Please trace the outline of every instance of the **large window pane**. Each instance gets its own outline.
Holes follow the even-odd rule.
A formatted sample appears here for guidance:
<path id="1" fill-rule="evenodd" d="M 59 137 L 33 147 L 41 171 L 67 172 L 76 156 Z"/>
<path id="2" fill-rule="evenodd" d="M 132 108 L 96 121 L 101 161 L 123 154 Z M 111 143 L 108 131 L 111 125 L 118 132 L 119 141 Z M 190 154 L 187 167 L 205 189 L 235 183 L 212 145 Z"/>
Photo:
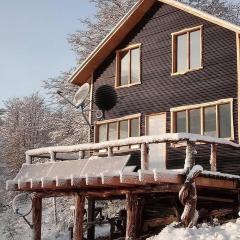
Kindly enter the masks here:
<path id="1" fill-rule="evenodd" d="M 195 110 L 190 110 L 189 113 L 189 129 L 190 133 L 197 134 L 201 134 L 201 124 L 200 109 L 193 109 Z"/>
<path id="2" fill-rule="evenodd" d="M 134 137 L 138 137 L 139 135 L 139 119 L 133 119 L 129 122 L 131 122 L 131 130 L 130 134 L 132 134 L 129 136 Z"/>
<path id="3" fill-rule="evenodd" d="M 230 138 L 231 136 L 231 109 L 230 104 L 222 104 L 224 105 L 219 105 L 219 124 L 220 138 Z"/>
<path id="4" fill-rule="evenodd" d="M 201 67 L 201 37 L 200 30 L 189 33 L 191 34 L 190 35 L 190 69 L 198 68 Z"/>
<path id="5" fill-rule="evenodd" d="M 140 136 L 139 128 L 140 124 L 139 119 L 134 119 L 130 120 L 131 127 L 130 132 L 130 137 L 136 137 Z M 141 147 L 138 145 L 131 145 L 131 148 L 134 149 Z"/>
<path id="6" fill-rule="evenodd" d="M 120 133 L 120 139 L 123 139 L 128 138 L 128 120 L 124 121 L 122 121 L 119 123 Z M 127 146 L 123 146 L 125 147 L 120 147 L 120 150 L 128 149 L 129 147 Z"/>
<path id="7" fill-rule="evenodd" d="M 117 133 L 117 123 L 116 122 L 114 123 L 110 123 L 109 126 L 109 131 L 108 135 L 109 134 L 108 138 L 109 142 L 111 140 L 116 140 L 118 138 Z"/>
<path id="8" fill-rule="evenodd" d="M 136 83 L 140 81 L 140 49 L 138 48 L 131 50 L 131 83 Z"/>
<path id="9" fill-rule="evenodd" d="M 208 107 L 204 108 L 204 135 L 206 135 L 216 137 L 216 107 L 214 106 L 212 107 Z"/>
<path id="10" fill-rule="evenodd" d="M 188 70 L 188 39 L 187 34 L 185 34 L 183 35 L 177 36 L 177 72 L 184 72 Z"/>
<path id="11" fill-rule="evenodd" d="M 186 111 L 181 111 L 183 112 L 177 112 L 176 115 L 176 132 L 186 132 Z"/>
<path id="12" fill-rule="evenodd" d="M 107 125 L 105 124 L 101 124 L 103 125 L 99 125 L 99 142 L 102 142 L 107 140 L 107 135 L 106 132 L 107 134 L 106 129 Z"/>
<path id="13" fill-rule="evenodd" d="M 126 52 L 121 53 L 121 64 L 120 69 L 121 67 L 120 78 L 120 86 L 122 85 L 126 85 L 128 84 L 129 74 L 130 55 L 130 52 L 128 51 Z"/>
<path id="14" fill-rule="evenodd" d="M 120 139 L 128 138 L 128 120 L 124 120 L 126 121 L 121 121 L 119 126 L 120 128 Z"/>

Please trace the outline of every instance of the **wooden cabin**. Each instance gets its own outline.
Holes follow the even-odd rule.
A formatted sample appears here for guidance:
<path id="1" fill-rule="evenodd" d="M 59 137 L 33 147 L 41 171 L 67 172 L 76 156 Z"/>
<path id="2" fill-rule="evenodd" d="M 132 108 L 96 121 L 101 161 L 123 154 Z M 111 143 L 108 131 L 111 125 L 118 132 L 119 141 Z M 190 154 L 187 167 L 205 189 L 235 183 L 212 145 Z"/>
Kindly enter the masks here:
<path id="1" fill-rule="evenodd" d="M 119 175 L 104 174 L 103 168 L 100 176 L 98 171 L 94 177 L 88 171 L 76 178 L 73 166 L 68 178 L 49 180 L 32 179 L 24 181 L 20 172 L 16 179 L 8 182 L 8 190 L 23 190 L 31 192 L 38 192 L 38 198 L 52 196 L 41 192 L 45 189 L 54 189 L 56 194 L 77 194 L 75 239 L 82 239 L 81 217 L 82 212 L 79 206 L 83 207 L 85 196 L 89 199 L 89 217 L 94 210 L 94 200 L 123 196 L 127 201 L 127 228 L 126 239 L 135 239 L 146 231 L 164 223 L 161 212 L 171 204 L 176 206 L 176 216 L 181 210 L 177 201 L 178 192 L 185 180 L 186 173 L 180 171 L 186 164 L 186 147 L 188 152 L 190 141 L 196 149 L 195 164 L 201 165 L 204 170 L 196 180 L 199 198 L 197 209 L 207 210 L 210 217 L 221 215 L 220 209 L 224 206 L 223 212 L 236 215 L 239 203 L 240 146 L 239 142 L 240 120 L 239 94 L 240 78 L 240 27 L 173 0 L 140 0 L 127 14 L 71 76 L 70 81 L 74 84 L 81 86 L 85 83 L 90 83 L 91 112 L 89 118 L 93 127 L 90 130 L 91 145 L 79 145 L 65 148 L 57 147 L 27 151 L 27 163 L 31 163 L 33 157 L 49 154 L 52 161 L 58 160 L 58 153 L 79 152 L 79 159 L 83 159 L 87 150 L 99 158 L 103 167 L 123 171 Z M 99 91 L 104 97 L 105 104 L 115 101 L 110 108 L 100 109 Z M 122 163 L 131 173 L 115 166 L 116 156 Z M 88 239 L 95 239 L 90 230 Z M 62 161 L 58 168 L 65 168 Z M 23 167 L 22 172 L 30 170 Z M 175 217 L 166 219 L 172 221 Z M 147 229 L 140 228 L 144 225 Z"/>

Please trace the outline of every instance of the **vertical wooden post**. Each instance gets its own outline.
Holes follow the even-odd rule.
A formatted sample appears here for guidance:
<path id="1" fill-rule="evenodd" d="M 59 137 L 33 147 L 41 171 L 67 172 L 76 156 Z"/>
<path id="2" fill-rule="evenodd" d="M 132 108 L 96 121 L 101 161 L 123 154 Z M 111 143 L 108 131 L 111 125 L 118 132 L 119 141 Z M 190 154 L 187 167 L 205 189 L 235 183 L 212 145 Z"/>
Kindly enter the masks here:
<path id="1" fill-rule="evenodd" d="M 79 159 L 84 159 L 85 155 L 85 152 L 83 151 L 79 151 Z"/>
<path id="2" fill-rule="evenodd" d="M 42 198 L 38 197 L 39 196 L 34 196 L 32 200 L 33 207 L 32 210 L 32 214 L 33 232 L 33 239 L 36 240 L 41 240 L 41 229 L 42 211 Z"/>
<path id="3" fill-rule="evenodd" d="M 239 217 L 239 213 L 240 199 L 240 192 L 239 190 L 236 194 L 233 205 L 233 218 L 237 218 Z"/>
<path id="4" fill-rule="evenodd" d="M 82 240 L 83 238 L 83 229 L 84 213 L 85 201 L 85 197 L 84 195 L 76 194 L 75 197 L 75 211 L 74 228 L 74 232 L 73 237 L 74 235 L 74 240 Z"/>
<path id="5" fill-rule="evenodd" d="M 127 218 L 126 235 L 126 240 L 135 240 L 137 236 L 137 222 L 138 208 L 137 195 L 132 193 L 127 193 L 126 197 L 127 207 Z"/>
<path id="6" fill-rule="evenodd" d="M 87 222 L 92 224 L 94 222 L 95 218 L 95 213 L 94 215 L 95 209 L 95 200 L 93 199 L 88 199 L 88 217 Z M 95 236 L 95 225 L 91 225 L 90 228 L 88 225 L 87 235 L 87 239 L 89 240 L 93 240 Z"/>
<path id="7" fill-rule="evenodd" d="M 211 144 L 211 154 L 210 159 L 211 171 L 217 172 L 215 171 L 217 171 L 217 148 L 216 144 Z"/>
<path id="8" fill-rule="evenodd" d="M 196 145 L 192 142 L 187 142 L 186 152 L 186 156 L 185 160 L 184 169 L 188 171 L 192 169 L 195 164 L 195 156 L 197 153 L 195 146 Z"/>
<path id="9" fill-rule="evenodd" d="M 50 161 L 52 162 L 56 161 L 56 153 L 51 151 L 50 154 Z"/>
<path id="10" fill-rule="evenodd" d="M 113 155 L 113 148 L 112 147 L 108 147 L 108 157 L 114 156 Z"/>
<path id="11" fill-rule="evenodd" d="M 144 144 L 141 144 L 141 169 L 143 170 L 147 170 L 148 168 L 148 147 L 146 143 L 142 143 Z"/>
<path id="12" fill-rule="evenodd" d="M 32 164 L 32 156 L 28 155 L 26 155 L 26 163 L 28 164 Z"/>

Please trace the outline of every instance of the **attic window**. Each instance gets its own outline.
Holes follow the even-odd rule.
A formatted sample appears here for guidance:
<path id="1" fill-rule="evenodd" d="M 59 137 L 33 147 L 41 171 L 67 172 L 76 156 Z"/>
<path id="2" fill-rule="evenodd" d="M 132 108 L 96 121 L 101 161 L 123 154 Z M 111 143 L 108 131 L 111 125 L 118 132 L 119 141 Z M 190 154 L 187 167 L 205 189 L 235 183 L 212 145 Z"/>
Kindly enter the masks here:
<path id="1" fill-rule="evenodd" d="M 172 38 L 173 46 L 172 50 L 173 56 L 172 74 L 183 74 L 190 71 L 197 70 L 202 68 L 202 26 L 198 26 L 200 27 L 195 27 L 190 29 L 186 29 L 182 31 L 175 33 L 172 34 Z"/>
<path id="2" fill-rule="evenodd" d="M 141 83 L 140 82 L 140 74 L 141 70 L 140 57 L 140 44 L 134 44 L 124 49 L 116 51 L 116 60 L 117 68 L 116 66 L 117 71 L 116 76 L 116 87 L 121 87 L 133 85 Z"/>

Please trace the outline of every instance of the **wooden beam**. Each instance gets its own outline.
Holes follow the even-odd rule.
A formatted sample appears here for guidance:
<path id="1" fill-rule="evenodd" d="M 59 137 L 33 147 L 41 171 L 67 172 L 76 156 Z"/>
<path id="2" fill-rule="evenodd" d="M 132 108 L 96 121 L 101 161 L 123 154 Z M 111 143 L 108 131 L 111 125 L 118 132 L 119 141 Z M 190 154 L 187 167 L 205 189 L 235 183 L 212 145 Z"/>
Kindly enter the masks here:
<path id="1" fill-rule="evenodd" d="M 199 187 L 207 187 L 211 188 L 226 189 L 236 189 L 237 187 L 237 181 L 231 180 L 216 179 L 212 178 L 202 177 L 198 177 L 196 180 L 196 185 Z"/>
<path id="2" fill-rule="evenodd" d="M 32 214 L 33 232 L 33 239 L 36 240 L 41 240 L 41 230 L 42 212 L 42 198 L 38 197 L 39 196 L 34 196 L 32 200 L 33 207 L 32 210 Z"/>
<path id="3" fill-rule="evenodd" d="M 211 144 L 211 154 L 210 159 L 211 171 L 216 172 L 217 170 L 217 148 L 216 144 Z"/>
<path id="4" fill-rule="evenodd" d="M 89 223 L 94 222 L 95 218 L 95 213 L 94 215 L 95 209 L 95 201 L 96 200 L 88 198 L 88 213 L 87 222 Z M 95 226 L 94 225 L 90 226 L 87 230 L 87 240 L 93 240 L 95 237 Z"/>
<path id="5" fill-rule="evenodd" d="M 74 232 L 73 237 L 74 235 L 74 240 L 83 240 L 83 229 L 84 213 L 85 201 L 85 197 L 84 195 L 76 194 L 75 197 L 75 211 L 74 228 Z"/>
<path id="6" fill-rule="evenodd" d="M 148 145 L 146 143 L 142 143 L 144 144 L 141 144 L 141 169 L 143 170 L 147 170 L 148 168 L 149 163 L 148 160 Z"/>
<path id="7" fill-rule="evenodd" d="M 132 193 L 128 193 L 126 194 L 127 210 L 127 219 L 126 236 L 126 240 L 135 240 L 137 236 L 137 224 L 138 209 L 137 198 L 137 194 Z"/>

